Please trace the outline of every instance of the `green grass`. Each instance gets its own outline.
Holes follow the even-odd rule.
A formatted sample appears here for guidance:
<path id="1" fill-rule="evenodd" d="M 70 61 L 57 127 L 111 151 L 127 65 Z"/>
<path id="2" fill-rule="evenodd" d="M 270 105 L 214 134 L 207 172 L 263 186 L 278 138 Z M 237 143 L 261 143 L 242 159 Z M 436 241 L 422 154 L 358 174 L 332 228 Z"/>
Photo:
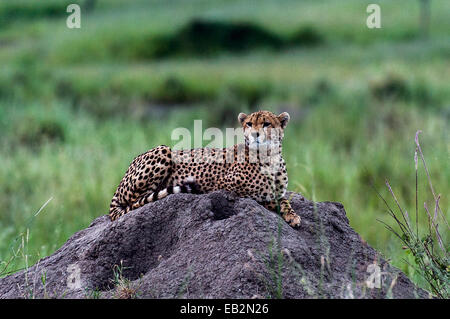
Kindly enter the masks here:
<path id="1" fill-rule="evenodd" d="M 344 204 L 352 227 L 371 245 L 388 257 L 417 283 L 426 286 L 413 268 L 401 261 L 405 254 L 400 243 L 376 219 L 391 222 L 371 183 L 388 198 L 383 179 L 388 178 L 397 196 L 408 212 L 415 208 L 414 133 L 422 129 L 421 143 L 444 214 L 449 218 L 448 199 L 450 174 L 449 159 L 449 120 L 450 90 L 443 74 L 450 74 L 450 22 L 446 14 L 450 8 L 450 2 L 442 0 L 432 1 L 432 21 L 428 40 L 418 37 L 418 1 L 407 1 L 411 6 L 407 11 L 402 3 L 381 0 L 383 29 L 370 31 L 365 25 L 367 1 L 282 1 L 268 0 L 258 1 L 258 5 L 242 1 L 146 1 L 98 0 L 95 9 L 82 17 L 82 29 L 70 30 L 65 27 L 65 15 L 53 14 L 52 7 L 61 5 L 49 1 L 31 17 L 26 5 L 17 9 L 12 0 L 0 4 L 0 17 L 10 10 L 18 10 L 15 18 L 9 19 L 0 31 L 0 192 L 0 261 L 6 261 L 21 243 L 20 235 L 30 229 L 27 247 L 29 264 L 55 251 L 76 231 L 86 227 L 96 217 L 107 213 L 112 195 L 129 164 L 135 156 L 159 144 L 174 145 L 170 138 L 173 129 L 179 127 L 193 128 L 193 119 L 204 119 L 203 128 L 211 126 L 237 126 L 237 114 L 242 111 L 265 109 L 290 112 L 292 120 L 286 131 L 283 153 L 287 163 L 290 190 L 302 192 L 306 197 L 321 201 L 338 201 Z M 149 52 L 158 45 L 157 38 L 176 36 L 194 17 L 227 23 L 247 22 L 286 40 L 303 28 L 310 28 L 323 38 L 318 46 L 295 45 L 277 50 L 255 48 L 240 53 L 220 52 L 206 57 L 193 53 L 154 58 L 141 52 Z M 25 267 L 24 258 L 18 258 L 7 267 L 10 271 Z M 419 185 L 419 192 L 428 203 L 433 200 L 425 185 Z M 49 198 L 53 198 L 37 217 L 32 217 Z M 426 216 L 421 216 L 420 223 L 426 226 Z M 447 247 L 449 235 L 443 234 Z"/>

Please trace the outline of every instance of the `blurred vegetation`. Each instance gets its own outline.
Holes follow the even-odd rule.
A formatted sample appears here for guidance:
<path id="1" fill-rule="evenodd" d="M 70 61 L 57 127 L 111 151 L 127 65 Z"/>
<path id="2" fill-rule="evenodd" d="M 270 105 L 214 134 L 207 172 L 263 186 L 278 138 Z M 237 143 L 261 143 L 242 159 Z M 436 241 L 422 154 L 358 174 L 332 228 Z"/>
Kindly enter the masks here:
<path id="1" fill-rule="evenodd" d="M 177 127 L 193 128 L 193 119 L 204 119 L 203 126 L 237 127 L 237 113 L 262 109 L 290 112 L 292 120 L 286 131 L 284 153 L 289 170 L 289 190 L 302 192 L 309 199 L 343 202 L 352 227 L 368 242 L 422 286 L 427 286 L 414 268 L 401 261 L 405 255 L 399 243 L 376 219 L 390 223 L 383 204 L 373 190 L 372 183 L 386 198 L 383 179 L 388 178 L 399 200 L 409 212 L 415 207 L 414 134 L 420 128 L 423 132 L 421 143 L 436 192 L 441 194 L 440 206 L 447 217 L 450 173 L 449 152 L 450 88 L 445 75 L 450 73 L 450 1 L 432 0 L 426 38 L 421 35 L 419 1 L 379 1 L 382 11 L 382 29 L 370 29 L 365 26 L 367 1 L 261 0 L 257 1 L 219 0 L 135 0 L 59 1 L 7 0 L 0 3 L 0 205 L 0 261 L 6 261 L 21 242 L 20 235 L 31 227 L 27 250 L 30 264 L 58 249 L 75 231 L 86 227 L 96 217 L 107 213 L 112 195 L 130 162 L 135 156 L 158 144 L 175 145 L 170 132 Z M 82 11 L 81 29 L 68 29 L 65 24 L 67 3 L 79 3 Z M 434 199 L 424 183 L 417 188 L 423 200 L 432 203 Z M 10 271 L 24 267 L 24 260 L 19 258 L 7 266 Z M 33 216 L 49 198 L 53 198 L 38 216 Z M 442 237 L 448 248 L 448 236 L 445 231 Z M 427 216 L 420 216 L 420 222 L 426 225 Z"/>

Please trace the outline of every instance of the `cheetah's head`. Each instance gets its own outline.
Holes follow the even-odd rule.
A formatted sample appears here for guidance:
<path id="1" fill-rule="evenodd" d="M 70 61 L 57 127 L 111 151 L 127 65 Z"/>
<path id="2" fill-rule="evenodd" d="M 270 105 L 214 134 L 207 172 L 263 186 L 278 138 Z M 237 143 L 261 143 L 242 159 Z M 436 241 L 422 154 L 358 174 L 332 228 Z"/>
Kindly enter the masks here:
<path id="1" fill-rule="evenodd" d="M 284 135 L 284 130 L 290 118 L 289 113 L 284 112 L 277 116 L 273 113 L 268 111 L 259 111 L 248 115 L 241 113 L 239 114 L 238 119 L 242 126 L 244 131 L 245 143 L 251 148 L 257 148 L 263 146 L 272 148 L 280 146 Z"/>

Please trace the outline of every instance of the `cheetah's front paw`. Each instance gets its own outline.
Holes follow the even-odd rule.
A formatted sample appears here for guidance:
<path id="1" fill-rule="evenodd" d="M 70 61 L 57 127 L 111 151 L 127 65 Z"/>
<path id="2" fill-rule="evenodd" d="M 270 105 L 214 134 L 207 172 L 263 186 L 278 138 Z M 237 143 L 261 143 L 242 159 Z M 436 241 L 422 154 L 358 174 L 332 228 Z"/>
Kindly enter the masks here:
<path id="1" fill-rule="evenodd" d="M 292 210 L 290 210 L 290 211 L 283 214 L 283 217 L 286 222 L 291 226 L 295 228 L 299 227 L 301 222 L 301 218 Z"/>

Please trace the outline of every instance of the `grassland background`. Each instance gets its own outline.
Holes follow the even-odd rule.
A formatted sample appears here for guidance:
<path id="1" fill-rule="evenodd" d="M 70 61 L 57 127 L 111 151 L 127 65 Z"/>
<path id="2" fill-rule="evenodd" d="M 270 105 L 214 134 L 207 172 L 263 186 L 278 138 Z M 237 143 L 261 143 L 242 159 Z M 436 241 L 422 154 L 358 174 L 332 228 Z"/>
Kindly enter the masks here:
<path id="1" fill-rule="evenodd" d="M 307 1 L 275 0 L 243 1 L 232 0 L 152 1 L 98 0 L 92 10 L 86 7 L 87 1 L 7 1 L 0 2 L 0 255 L 1 267 L 24 241 L 20 256 L 7 266 L 9 271 L 20 269 L 55 251 L 75 232 L 86 227 L 96 217 L 107 213 L 111 197 L 130 162 L 135 156 L 159 144 L 174 145 L 170 134 L 175 127 L 193 128 L 193 119 L 202 119 L 204 127 L 235 127 L 238 112 L 260 109 L 290 112 L 292 119 L 286 131 L 284 149 L 289 175 L 289 188 L 317 201 L 338 201 L 344 204 L 351 225 L 362 237 L 421 286 L 427 286 L 413 269 L 401 259 L 412 259 L 377 219 L 391 223 L 384 205 L 370 185 L 372 180 L 379 192 L 388 197 L 383 180 L 388 178 L 401 203 L 412 213 L 415 205 L 414 136 L 418 129 L 435 190 L 442 195 L 440 204 L 445 215 L 449 217 L 448 200 L 450 175 L 449 156 L 450 84 L 450 1 L 432 0 L 431 21 L 428 38 L 421 36 L 419 26 L 419 1 L 377 1 L 382 11 L 382 29 L 366 28 L 366 8 L 370 1 L 350 0 Z M 218 40 L 223 28 L 246 25 L 247 39 L 264 38 L 251 47 L 224 47 L 211 36 L 200 33 L 193 27 L 197 23 L 207 23 L 218 30 Z M 82 28 L 70 30 L 66 26 L 66 5 L 75 2 L 82 6 Z M 427 187 L 424 171 L 419 170 L 419 207 L 425 202 L 433 208 L 433 198 Z M 425 212 L 420 210 L 422 228 L 426 227 Z M 51 197 L 49 204 L 34 218 L 35 213 Z M 448 235 L 444 228 L 443 235 L 448 248 Z"/>

